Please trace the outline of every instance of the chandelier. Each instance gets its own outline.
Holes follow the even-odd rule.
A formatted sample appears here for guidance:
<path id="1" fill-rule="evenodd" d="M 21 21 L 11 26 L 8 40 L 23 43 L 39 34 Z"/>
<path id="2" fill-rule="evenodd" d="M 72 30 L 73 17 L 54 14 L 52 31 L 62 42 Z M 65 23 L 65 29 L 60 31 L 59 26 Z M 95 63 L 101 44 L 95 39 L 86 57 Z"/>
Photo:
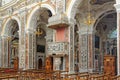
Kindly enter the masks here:
<path id="1" fill-rule="evenodd" d="M 39 27 L 38 27 L 36 31 L 37 32 L 35 32 L 38 37 L 42 35 L 43 35 L 43 29 Z"/>
<path id="2" fill-rule="evenodd" d="M 85 24 L 90 25 L 94 23 L 95 21 L 93 17 L 91 17 L 91 13 L 89 12 L 88 11 L 87 17 L 85 21 Z"/>
<path id="3" fill-rule="evenodd" d="M 88 0 L 88 11 L 87 16 L 84 22 L 84 23 L 88 25 L 88 26 L 94 23 L 95 21 L 94 17 L 92 17 L 90 7 L 90 0 Z"/>

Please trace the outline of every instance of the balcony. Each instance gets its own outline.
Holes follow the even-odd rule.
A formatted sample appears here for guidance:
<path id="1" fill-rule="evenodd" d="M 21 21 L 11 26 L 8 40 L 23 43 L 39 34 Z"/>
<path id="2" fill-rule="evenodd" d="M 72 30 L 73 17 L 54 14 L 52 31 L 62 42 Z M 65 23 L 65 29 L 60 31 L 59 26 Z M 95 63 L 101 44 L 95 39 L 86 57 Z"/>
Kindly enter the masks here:
<path id="1" fill-rule="evenodd" d="M 68 54 L 68 42 L 55 42 L 51 43 L 48 43 L 47 51 L 48 55 L 54 55 L 55 57 L 55 55 L 59 56 L 57 55 L 63 56 Z"/>

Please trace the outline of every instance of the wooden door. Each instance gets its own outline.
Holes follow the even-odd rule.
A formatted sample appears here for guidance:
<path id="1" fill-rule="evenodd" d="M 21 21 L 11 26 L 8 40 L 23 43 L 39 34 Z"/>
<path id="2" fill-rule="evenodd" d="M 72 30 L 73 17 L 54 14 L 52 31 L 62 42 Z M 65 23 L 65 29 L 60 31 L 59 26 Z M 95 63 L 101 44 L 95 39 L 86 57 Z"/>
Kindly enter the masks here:
<path id="1" fill-rule="evenodd" d="M 42 59 L 40 58 L 38 61 L 38 69 L 42 69 L 43 67 Z"/>
<path id="2" fill-rule="evenodd" d="M 18 70 L 19 66 L 18 63 L 19 65 L 19 58 L 17 57 L 15 57 L 14 62 L 14 69 L 17 70 Z"/>
<path id="3" fill-rule="evenodd" d="M 47 57 L 46 59 L 46 63 L 45 66 L 47 72 L 48 70 L 48 72 L 53 70 L 52 58 L 51 57 Z"/>

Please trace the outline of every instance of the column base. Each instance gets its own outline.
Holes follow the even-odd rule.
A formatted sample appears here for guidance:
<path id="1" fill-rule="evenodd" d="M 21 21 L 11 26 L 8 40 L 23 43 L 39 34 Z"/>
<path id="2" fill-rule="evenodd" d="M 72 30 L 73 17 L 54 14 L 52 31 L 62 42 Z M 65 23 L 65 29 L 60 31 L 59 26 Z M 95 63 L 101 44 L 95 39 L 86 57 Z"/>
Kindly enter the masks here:
<path id="1" fill-rule="evenodd" d="M 93 69 L 88 69 L 89 74 L 90 73 L 93 73 Z"/>
<path id="2" fill-rule="evenodd" d="M 82 73 L 83 72 L 87 72 L 92 73 L 93 71 L 93 69 L 81 69 L 78 71 Z"/>
<path id="3" fill-rule="evenodd" d="M 81 73 L 85 72 L 89 72 L 89 70 L 87 69 L 80 69 L 79 72 Z"/>

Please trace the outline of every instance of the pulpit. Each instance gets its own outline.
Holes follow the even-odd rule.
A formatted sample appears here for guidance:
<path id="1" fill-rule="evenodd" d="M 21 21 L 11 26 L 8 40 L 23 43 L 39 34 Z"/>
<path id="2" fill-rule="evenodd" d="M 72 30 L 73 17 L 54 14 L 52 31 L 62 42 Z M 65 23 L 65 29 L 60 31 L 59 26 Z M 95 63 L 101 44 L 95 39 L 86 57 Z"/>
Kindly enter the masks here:
<path id="1" fill-rule="evenodd" d="M 109 55 L 105 55 L 104 58 L 104 73 L 107 74 L 111 73 L 113 75 L 117 74 L 116 73 L 116 57 L 114 56 Z"/>

